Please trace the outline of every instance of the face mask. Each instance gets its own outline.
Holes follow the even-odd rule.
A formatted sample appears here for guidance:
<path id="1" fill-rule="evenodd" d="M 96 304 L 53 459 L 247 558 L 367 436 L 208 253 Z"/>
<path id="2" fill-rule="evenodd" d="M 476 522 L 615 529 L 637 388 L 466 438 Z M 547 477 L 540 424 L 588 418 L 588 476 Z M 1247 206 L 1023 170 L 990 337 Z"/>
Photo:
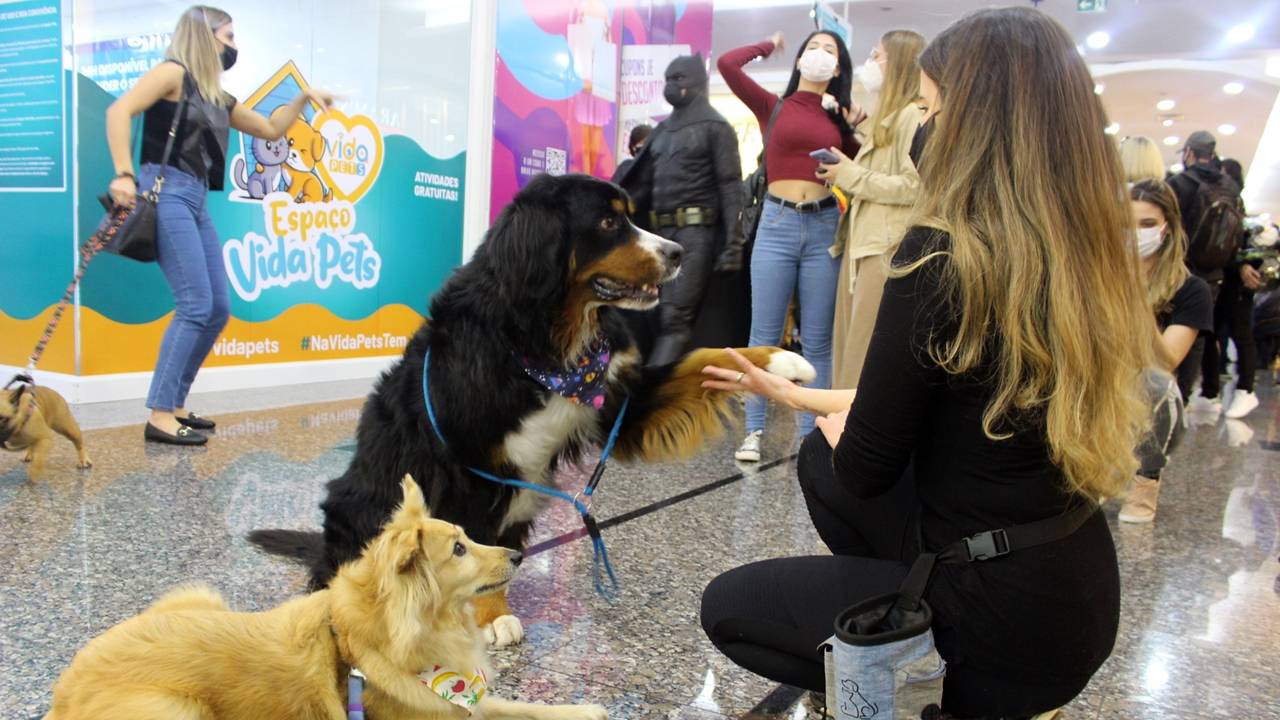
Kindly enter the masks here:
<path id="1" fill-rule="evenodd" d="M 798 66 L 801 75 L 805 80 L 816 83 L 827 82 L 833 78 L 838 63 L 836 57 L 821 49 L 815 48 L 806 51 L 801 55 Z"/>
<path id="2" fill-rule="evenodd" d="M 884 78 L 882 70 L 878 62 L 869 58 L 859 69 L 859 77 L 865 89 L 869 92 L 878 92 L 882 86 Z"/>
<path id="3" fill-rule="evenodd" d="M 1265 229 L 1256 235 L 1253 242 L 1256 246 L 1263 248 L 1269 248 L 1275 246 L 1280 238 L 1280 233 L 1274 225 L 1267 225 Z"/>
<path id="4" fill-rule="evenodd" d="M 1137 248 L 1141 258 L 1145 259 L 1155 254 L 1163 246 L 1165 224 L 1157 227 L 1143 228 L 1138 228 L 1136 232 L 1137 236 Z"/>
<path id="5" fill-rule="evenodd" d="M 237 59 L 238 53 L 237 49 L 228 45 L 224 44 L 220 56 L 223 69 L 228 70 L 235 65 Z"/>
<path id="6" fill-rule="evenodd" d="M 919 168 L 921 157 L 929 136 L 933 132 L 936 114 L 917 129 L 913 137 L 909 152 L 910 157 L 914 165 Z"/>

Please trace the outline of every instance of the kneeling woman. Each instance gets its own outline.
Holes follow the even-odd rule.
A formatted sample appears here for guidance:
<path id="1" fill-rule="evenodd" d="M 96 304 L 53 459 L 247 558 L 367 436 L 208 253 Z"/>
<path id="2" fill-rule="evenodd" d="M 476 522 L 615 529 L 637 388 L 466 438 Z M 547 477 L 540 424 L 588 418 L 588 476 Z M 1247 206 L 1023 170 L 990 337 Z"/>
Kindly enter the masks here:
<path id="1" fill-rule="evenodd" d="M 777 559 L 737 568 L 713 580 L 704 593 L 701 623 L 713 643 L 738 664 L 774 680 L 822 691 L 825 672 L 816 646 L 832 634 L 835 615 L 859 601 L 898 589 L 914 557 L 976 534 L 1068 515 L 1084 518 L 1071 534 L 982 562 L 937 565 L 925 596 L 933 609 L 936 646 L 948 664 L 942 710 L 957 718 L 1025 718 L 1063 706 L 1081 691 L 1112 650 L 1119 621 L 1119 579 L 1114 544 L 1096 498 L 1117 495 L 1137 468 L 1134 453 L 1149 419 L 1143 371 L 1154 362 L 1154 335 L 1133 243 L 1129 206 L 1115 146 L 1097 129 L 1108 125 L 1089 72 L 1065 29 L 1037 10 L 1010 8 L 977 12 L 943 32 L 920 57 L 921 69 L 937 83 L 942 108 L 928 145 L 915 221 L 895 256 L 858 391 L 823 391 L 777 383 L 744 363 L 741 374 L 707 368 L 709 387 L 751 390 L 792 406 L 830 414 L 804 443 L 798 463 L 799 480 L 817 530 L 835 556 Z"/>
<path id="2" fill-rule="evenodd" d="M 1162 180 L 1144 180 L 1131 187 L 1132 212 L 1148 305 L 1155 317 L 1159 332 L 1158 355 L 1164 369 L 1174 373 L 1191 351 L 1201 333 L 1211 331 L 1213 326 L 1213 305 L 1210 289 L 1204 281 L 1190 273 L 1185 264 L 1187 244 L 1175 192 Z M 1119 517 L 1122 522 L 1141 523 L 1153 522 L 1156 513 L 1161 472 L 1181 431 L 1181 398 L 1189 395 L 1190 387 L 1153 388 L 1153 394 L 1167 398 L 1158 404 L 1152 431 L 1138 448 L 1140 467 Z"/>

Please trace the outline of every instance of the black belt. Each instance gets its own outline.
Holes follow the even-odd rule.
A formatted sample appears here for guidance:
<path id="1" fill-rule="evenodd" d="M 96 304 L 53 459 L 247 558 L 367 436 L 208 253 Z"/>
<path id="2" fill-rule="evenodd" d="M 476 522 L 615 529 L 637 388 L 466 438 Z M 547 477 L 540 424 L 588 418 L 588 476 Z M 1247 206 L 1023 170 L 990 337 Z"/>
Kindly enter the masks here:
<path id="1" fill-rule="evenodd" d="M 771 194 L 766 194 L 766 200 L 801 213 L 810 213 L 819 211 L 837 205 L 837 201 L 834 195 L 829 195 L 819 200 L 814 201 L 796 202 L 791 201 L 780 198 Z"/>
<path id="2" fill-rule="evenodd" d="M 718 215 L 716 208 L 688 207 L 686 208 L 679 208 L 672 212 L 666 213 L 650 212 L 650 219 L 652 226 L 656 229 L 672 227 L 701 226 L 715 225 Z"/>

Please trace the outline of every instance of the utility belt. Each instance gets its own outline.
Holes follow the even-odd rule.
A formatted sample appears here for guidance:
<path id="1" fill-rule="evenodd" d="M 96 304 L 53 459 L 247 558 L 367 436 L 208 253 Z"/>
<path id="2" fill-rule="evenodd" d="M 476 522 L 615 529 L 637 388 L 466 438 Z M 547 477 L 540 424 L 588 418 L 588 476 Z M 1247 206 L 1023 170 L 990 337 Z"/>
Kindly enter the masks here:
<path id="1" fill-rule="evenodd" d="M 1043 520 L 980 533 L 954 542 L 936 553 L 921 551 L 898 591 L 865 600 L 844 610 L 835 618 L 833 635 L 818 647 L 826 669 L 827 707 L 841 720 L 879 716 L 887 718 L 939 717 L 946 665 L 935 647 L 931 628 L 933 611 L 923 597 L 935 564 L 961 564 L 989 560 L 1009 553 L 1066 538 L 1100 510 L 1097 506 L 1085 500 L 1066 513 Z"/>
<path id="2" fill-rule="evenodd" d="M 835 195 L 829 195 L 818 200 L 800 202 L 796 202 L 783 199 L 771 194 L 767 194 L 765 199 L 770 202 L 777 204 L 785 208 L 792 209 L 799 213 L 811 213 L 820 211 L 837 205 L 838 201 Z"/>
<path id="3" fill-rule="evenodd" d="M 712 226 L 717 223 L 719 212 L 714 208 L 690 207 L 676 209 L 672 212 L 662 213 L 651 211 L 649 215 L 651 224 L 655 229 L 674 227 L 701 226 Z"/>

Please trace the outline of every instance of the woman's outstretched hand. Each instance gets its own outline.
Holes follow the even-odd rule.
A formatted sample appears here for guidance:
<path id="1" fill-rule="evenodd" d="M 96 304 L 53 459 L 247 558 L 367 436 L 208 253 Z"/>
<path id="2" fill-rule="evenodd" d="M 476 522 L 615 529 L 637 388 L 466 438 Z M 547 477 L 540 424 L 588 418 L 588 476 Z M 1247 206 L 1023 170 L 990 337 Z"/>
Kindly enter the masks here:
<path id="1" fill-rule="evenodd" d="M 734 392 L 750 392 L 782 404 L 795 408 L 792 395 L 797 386 L 789 380 L 781 376 L 772 374 L 756 366 L 745 357 L 731 348 L 725 348 L 727 352 L 737 365 L 739 369 L 731 369 L 708 365 L 701 371 L 710 378 L 703 381 L 701 385 L 705 388 Z"/>

